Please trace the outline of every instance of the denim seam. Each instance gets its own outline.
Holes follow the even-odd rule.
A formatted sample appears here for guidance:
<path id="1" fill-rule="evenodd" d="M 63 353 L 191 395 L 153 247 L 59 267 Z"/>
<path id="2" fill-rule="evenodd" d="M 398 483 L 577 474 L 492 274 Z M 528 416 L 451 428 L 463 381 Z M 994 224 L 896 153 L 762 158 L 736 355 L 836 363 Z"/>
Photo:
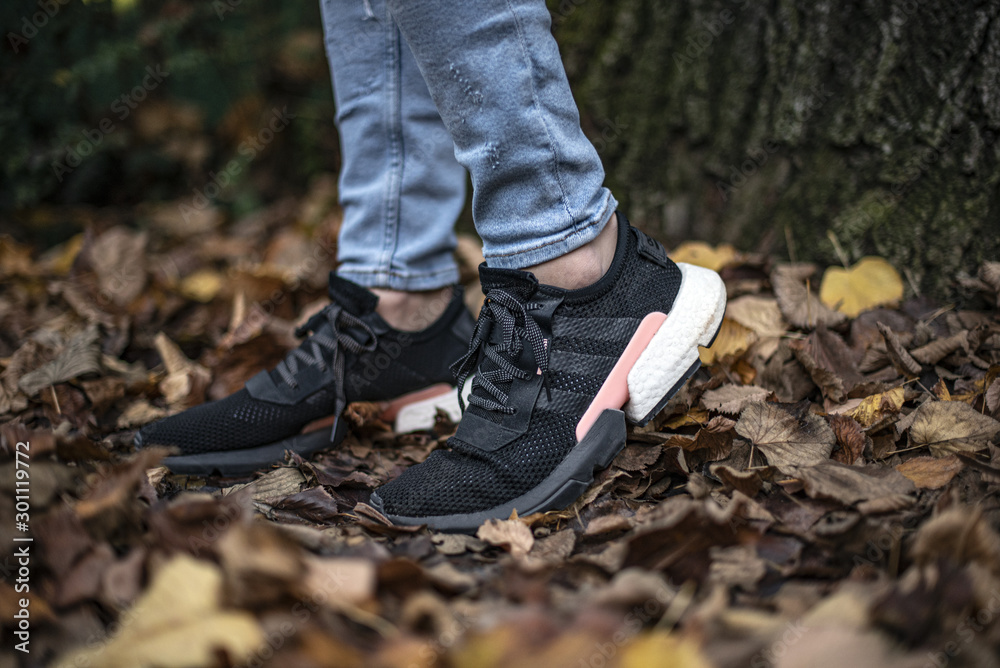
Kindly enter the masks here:
<path id="1" fill-rule="evenodd" d="M 601 214 L 592 222 L 585 225 L 576 227 L 559 238 L 545 243 L 508 253 L 484 253 L 484 259 L 514 257 L 536 251 L 554 245 L 564 242 L 576 235 L 584 232 L 597 225 L 606 225 L 612 216 L 607 213 L 609 207 L 606 205 Z M 608 198 L 608 205 L 612 198 Z"/>
<path id="2" fill-rule="evenodd" d="M 534 81 L 536 67 L 525 42 L 524 32 L 521 25 L 521 21 L 510 0 L 505 1 L 513 17 L 518 35 L 518 41 L 522 51 L 522 55 L 529 67 L 529 74 L 528 79 L 535 113 L 544 131 L 552 158 L 552 170 L 561 195 L 562 204 L 571 222 L 575 219 L 569 204 L 569 199 L 562 181 L 558 165 L 558 157 L 552 137 L 541 110 L 541 106 Z"/>
<path id="3" fill-rule="evenodd" d="M 406 273 L 395 270 L 391 270 L 387 271 L 378 269 L 373 270 L 359 269 L 344 269 L 343 273 L 356 275 L 387 276 L 410 279 L 419 278 L 431 278 L 448 275 L 456 272 L 458 267 L 454 266 L 449 268 L 436 270 L 429 272 Z"/>
<path id="4" fill-rule="evenodd" d="M 402 142 L 400 96 L 401 74 L 400 42 L 401 38 L 397 26 L 386 8 L 384 27 L 386 55 L 386 95 L 387 99 L 386 128 L 390 153 L 387 157 L 389 164 L 387 175 L 383 245 L 379 256 L 378 265 L 390 272 L 399 234 L 399 203 L 401 192 L 403 162 L 402 157 Z"/>

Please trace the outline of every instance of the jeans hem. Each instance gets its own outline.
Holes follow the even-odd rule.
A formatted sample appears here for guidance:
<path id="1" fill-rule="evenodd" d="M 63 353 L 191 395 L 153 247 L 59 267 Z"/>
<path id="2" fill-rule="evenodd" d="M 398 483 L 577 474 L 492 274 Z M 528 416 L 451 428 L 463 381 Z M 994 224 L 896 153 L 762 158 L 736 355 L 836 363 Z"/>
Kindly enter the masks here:
<path id="1" fill-rule="evenodd" d="M 581 247 L 594 240 L 601 232 L 617 209 L 618 203 L 610 192 L 606 190 L 599 209 L 599 213 L 579 224 L 559 238 L 526 249 L 503 253 L 493 252 L 483 254 L 489 268 L 522 269 L 555 259 Z"/>
<path id="2" fill-rule="evenodd" d="M 435 290 L 458 284 L 459 280 L 459 273 L 457 267 L 453 267 L 431 272 L 407 273 L 379 270 L 351 269 L 337 269 L 337 275 L 366 288 L 376 288 L 415 292 L 422 291 Z"/>

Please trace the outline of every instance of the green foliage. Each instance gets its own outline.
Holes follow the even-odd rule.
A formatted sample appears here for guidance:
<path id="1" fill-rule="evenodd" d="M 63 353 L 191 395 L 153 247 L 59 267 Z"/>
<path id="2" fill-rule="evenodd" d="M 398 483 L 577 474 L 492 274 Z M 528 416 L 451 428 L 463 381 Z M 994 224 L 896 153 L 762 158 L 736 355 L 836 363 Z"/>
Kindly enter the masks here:
<path id="1" fill-rule="evenodd" d="M 3 66 L 0 70 L 0 140 L 4 150 L 0 162 L 0 210 L 20 210 L 48 203 L 96 204 L 133 204 L 138 201 L 189 197 L 211 182 L 211 175 L 234 160 L 240 142 L 265 124 L 273 110 L 287 106 L 296 118 L 290 131 L 281 133 L 217 197 L 223 205 L 279 195 L 283 180 L 261 176 L 274 171 L 301 184 L 316 172 L 336 169 L 337 156 L 332 97 L 317 3 L 267 3 L 263 0 L 170 1 L 39 0 L 3 3 L 0 9 L 4 31 Z"/>

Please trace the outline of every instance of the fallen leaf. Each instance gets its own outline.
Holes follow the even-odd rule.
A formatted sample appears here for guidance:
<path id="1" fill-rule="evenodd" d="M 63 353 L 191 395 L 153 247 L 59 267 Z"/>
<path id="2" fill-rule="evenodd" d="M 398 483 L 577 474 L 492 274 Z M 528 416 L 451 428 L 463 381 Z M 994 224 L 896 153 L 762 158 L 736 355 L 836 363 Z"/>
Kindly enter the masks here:
<path id="1" fill-rule="evenodd" d="M 904 403 L 904 387 L 896 387 L 888 391 L 865 397 L 858 406 L 849 415 L 864 428 L 868 429 L 882 423 L 888 418 L 898 413 Z"/>
<path id="2" fill-rule="evenodd" d="M 771 393 L 766 389 L 761 387 L 726 384 L 716 389 L 705 391 L 701 397 L 701 403 L 707 409 L 731 415 L 738 415 L 748 403 L 763 401 Z"/>
<path id="3" fill-rule="evenodd" d="M 710 269 L 717 272 L 733 261 L 736 257 L 736 251 L 734 247 L 728 244 L 722 244 L 714 248 L 707 243 L 696 241 L 688 241 L 677 246 L 669 254 L 670 258 L 675 262 L 691 264 Z"/>
<path id="4" fill-rule="evenodd" d="M 820 288 L 820 299 L 826 306 L 836 310 L 852 318 L 856 317 L 862 312 L 879 306 L 895 304 L 903 297 L 903 285 L 902 280 L 895 268 L 881 257 L 864 257 L 848 269 L 834 266 L 828 267 L 824 273 Z"/>
<path id="5" fill-rule="evenodd" d="M 524 557 L 530 552 L 534 543 L 534 537 L 530 529 L 522 522 L 516 518 L 505 520 L 488 520 L 479 527 L 476 536 L 481 540 L 492 545 L 500 547 L 511 553 L 516 558 Z"/>
<path id="6" fill-rule="evenodd" d="M 92 644 L 85 649 L 55 661 L 54 666 L 100 665 L 109 668 L 134 668 L 138 666 L 161 666 L 167 668 L 184 668 L 190 666 L 215 665 L 219 651 L 225 652 L 232 664 L 248 660 L 264 641 L 263 633 L 251 614 L 240 611 L 229 611 L 221 609 L 222 579 L 218 566 L 181 554 L 168 561 L 155 576 L 151 585 L 128 614 L 129 623 L 118 626 L 117 635 L 110 636 L 106 642 Z"/>
<path id="7" fill-rule="evenodd" d="M 977 411 L 966 403 L 953 401 L 928 401 L 919 407 L 909 431 L 910 442 L 915 446 L 927 446 L 934 457 L 942 457 L 955 452 L 969 453 L 986 448 L 989 442 L 1000 430 L 1000 422 Z"/>
<path id="8" fill-rule="evenodd" d="M 836 440 L 834 432 L 823 418 L 810 412 L 796 414 L 788 404 L 751 403 L 743 410 L 735 427 L 737 433 L 751 441 L 763 453 L 769 464 L 780 469 L 790 465 L 808 465 L 828 460 Z"/>
<path id="9" fill-rule="evenodd" d="M 781 470 L 788 475 L 800 479 L 809 497 L 835 500 L 846 505 L 852 505 L 864 501 L 869 501 L 911 494 L 915 489 L 913 483 L 895 470 L 882 467 L 870 467 L 866 469 L 845 465 L 831 460 L 810 466 L 787 466 Z"/>
<path id="10" fill-rule="evenodd" d="M 178 287 L 179 292 L 186 298 L 203 303 L 208 303 L 219 293 L 224 284 L 223 277 L 216 271 L 209 269 L 203 269 L 187 276 L 181 281 Z"/>
<path id="11" fill-rule="evenodd" d="M 968 331 L 961 331 L 953 335 L 942 339 L 936 339 L 920 347 L 910 351 L 911 356 L 921 364 L 930 365 L 936 364 L 950 354 L 960 349 L 967 353 L 969 352 Z"/>
<path id="12" fill-rule="evenodd" d="M 701 363 L 707 366 L 721 360 L 730 355 L 738 355 L 746 351 L 758 338 L 753 331 L 728 318 L 724 318 L 713 343 L 709 348 L 699 347 L 699 354 Z"/>
<path id="13" fill-rule="evenodd" d="M 99 334 L 96 325 L 92 325 L 69 340 L 57 357 L 39 368 L 21 376 L 17 386 L 27 395 L 32 397 L 44 388 L 91 373 L 100 372 L 100 349 L 98 343 Z"/>
<path id="14" fill-rule="evenodd" d="M 830 415 L 829 419 L 830 425 L 834 432 L 841 449 L 834 454 L 834 460 L 850 465 L 862 458 L 866 446 L 870 446 L 871 439 L 865 434 L 860 424 L 854 418 L 844 415 Z"/>
<path id="15" fill-rule="evenodd" d="M 955 507 L 947 510 L 925 522 L 918 530 L 913 543 L 913 558 L 919 563 L 930 563 L 943 557 L 947 558 L 959 564 L 974 562 L 995 574 L 1000 574 L 1000 536 L 985 518 L 981 508 L 963 507 Z"/>
<path id="16" fill-rule="evenodd" d="M 920 363 L 915 360 L 907 351 L 896 334 L 886 325 L 880 322 L 877 325 L 885 340 L 887 353 L 894 367 L 901 373 L 910 377 L 916 377 L 920 375 L 921 369 Z"/>
<path id="17" fill-rule="evenodd" d="M 692 640 L 661 631 L 656 631 L 643 634 L 623 648 L 620 663 L 621 668 L 649 668 L 655 666 L 669 666 L 679 668 L 711 668 L 712 664 L 707 660 L 697 644 Z"/>
<path id="18" fill-rule="evenodd" d="M 785 318 L 793 325 L 803 328 L 813 328 L 820 324 L 832 327 L 842 323 L 846 318 L 845 314 L 829 309 L 809 289 L 801 276 L 801 271 L 794 265 L 778 266 L 770 277 L 778 304 Z"/>
<path id="19" fill-rule="evenodd" d="M 939 458 L 927 456 L 914 457 L 896 466 L 896 470 L 912 481 L 917 488 L 924 489 L 938 489 L 949 483 L 960 470 L 964 469 L 964 464 L 954 454 Z"/>
<path id="20" fill-rule="evenodd" d="M 779 337 L 785 334 L 787 328 L 776 299 L 757 295 L 745 295 L 728 302 L 726 306 L 726 316 L 735 322 L 751 330 L 762 338 Z"/>
<path id="21" fill-rule="evenodd" d="M 163 332 L 158 332 L 153 342 L 167 370 L 167 375 L 160 383 L 160 389 L 170 406 L 175 409 L 189 407 L 203 402 L 205 390 L 211 379 L 211 374 L 206 368 L 188 359 L 176 344 L 171 341 Z"/>
<path id="22" fill-rule="evenodd" d="M 306 572 L 301 594 L 306 597 L 313 597 L 332 609 L 343 608 L 345 604 L 356 606 L 372 600 L 375 594 L 377 585 L 377 572 L 375 563 L 368 559 L 344 557 L 324 558 L 307 555 L 305 559 Z"/>

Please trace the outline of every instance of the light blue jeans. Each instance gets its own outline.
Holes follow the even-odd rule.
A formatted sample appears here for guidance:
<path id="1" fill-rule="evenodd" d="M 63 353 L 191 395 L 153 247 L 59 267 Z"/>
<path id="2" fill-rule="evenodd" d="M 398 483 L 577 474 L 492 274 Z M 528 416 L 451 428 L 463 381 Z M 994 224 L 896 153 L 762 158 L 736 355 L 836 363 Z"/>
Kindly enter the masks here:
<path id="1" fill-rule="evenodd" d="M 332 72 L 342 153 L 339 196 L 345 213 L 338 246 L 339 274 L 364 286 L 424 291 L 456 283 L 458 275 L 452 253 L 455 245 L 454 223 L 465 202 L 465 167 L 473 183 L 473 216 L 488 266 L 518 269 L 554 259 L 596 238 L 618 205 L 604 183 L 604 171 L 596 151 L 581 130 L 579 116 L 550 27 L 550 15 L 543 0 L 485 0 L 477 2 L 426 2 L 411 0 L 321 0 L 327 50 Z"/>

